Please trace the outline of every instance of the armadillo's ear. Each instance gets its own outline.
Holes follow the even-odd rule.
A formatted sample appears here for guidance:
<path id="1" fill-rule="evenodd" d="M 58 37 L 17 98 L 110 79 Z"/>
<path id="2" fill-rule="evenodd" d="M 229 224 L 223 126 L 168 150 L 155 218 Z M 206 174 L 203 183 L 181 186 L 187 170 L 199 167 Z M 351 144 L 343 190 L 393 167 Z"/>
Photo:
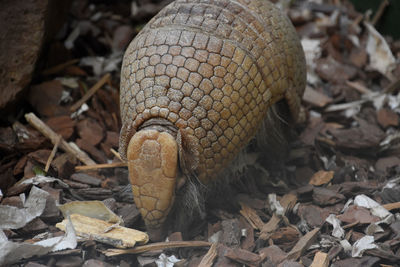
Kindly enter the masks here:
<path id="1" fill-rule="evenodd" d="M 198 144 L 197 139 L 191 135 L 184 129 L 179 129 L 177 135 L 178 153 L 181 171 L 186 175 L 190 176 L 194 175 L 199 163 L 199 159 Z"/>

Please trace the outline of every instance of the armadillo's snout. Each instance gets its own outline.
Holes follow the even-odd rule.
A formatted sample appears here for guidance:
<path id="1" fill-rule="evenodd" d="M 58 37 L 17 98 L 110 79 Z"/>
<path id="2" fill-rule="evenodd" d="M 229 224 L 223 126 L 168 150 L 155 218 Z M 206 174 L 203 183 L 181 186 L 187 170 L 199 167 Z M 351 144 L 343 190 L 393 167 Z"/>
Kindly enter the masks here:
<path id="1" fill-rule="evenodd" d="M 173 136 L 166 132 L 159 132 L 155 130 L 139 130 L 131 139 L 128 146 L 127 153 L 128 164 L 130 180 L 135 202 L 142 215 L 152 240 L 161 238 L 161 227 L 173 205 L 178 164 L 178 148 L 177 143 Z"/>

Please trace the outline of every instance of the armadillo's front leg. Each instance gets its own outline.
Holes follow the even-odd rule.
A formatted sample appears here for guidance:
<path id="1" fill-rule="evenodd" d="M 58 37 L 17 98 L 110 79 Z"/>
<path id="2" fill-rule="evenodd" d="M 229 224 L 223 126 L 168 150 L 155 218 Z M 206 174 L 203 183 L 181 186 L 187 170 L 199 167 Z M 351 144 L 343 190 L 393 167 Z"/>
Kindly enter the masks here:
<path id="1" fill-rule="evenodd" d="M 129 143 L 127 153 L 129 175 L 135 202 L 141 213 L 152 240 L 157 240 L 161 238 L 161 227 L 167 216 L 173 204 L 178 164 L 178 148 L 177 143 L 173 136 L 166 132 L 159 132 L 155 130 L 141 130 L 134 134 Z"/>

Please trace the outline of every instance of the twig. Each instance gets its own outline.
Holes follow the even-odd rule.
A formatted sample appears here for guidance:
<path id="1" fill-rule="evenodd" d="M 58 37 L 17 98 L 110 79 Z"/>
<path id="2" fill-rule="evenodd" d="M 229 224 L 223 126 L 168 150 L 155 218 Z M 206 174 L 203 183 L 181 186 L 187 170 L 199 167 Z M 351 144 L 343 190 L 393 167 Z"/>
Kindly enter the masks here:
<path id="1" fill-rule="evenodd" d="M 364 17 L 364 15 L 363 14 L 359 14 L 354 20 L 352 24 L 351 23 L 351 28 L 355 28 L 360 26 L 359 25 L 363 19 Z"/>
<path id="2" fill-rule="evenodd" d="M 353 222 L 354 223 L 350 223 L 348 224 L 343 226 L 342 228 L 345 230 L 349 228 L 353 228 L 351 227 L 358 225 L 359 223 L 358 219 L 357 221 Z"/>
<path id="3" fill-rule="evenodd" d="M 49 169 L 50 165 L 53 160 L 56 153 L 61 140 L 61 136 L 59 135 L 57 139 L 55 144 L 54 145 L 53 149 L 46 163 L 45 170 L 43 170 L 47 173 Z"/>
<path id="4" fill-rule="evenodd" d="M 74 59 L 69 61 L 68 61 L 64 63 L 54 66 L 44 70 L 41 74 L 45 76 L 48 75 L 50 75 L 58 73 L 63 70 L 67 67 L 75 64 L 79 62 L 79 59 Z"/>
<path id="5" fill-rule="evenodd" d="M 33 113 L 24 114 L 26 119 L 31 125 L 45 136 L 50 139 L 53 144 L 55 145 L 56 144 L 59 137 L 52 129 L 41 120 Z M 83 163 L 87 165 L 94 165 L 96 164 L 86 153 L 79 149 L 76 145 L 72 146 L 68 143 L 62 138 L 61 137 L 60 144 L 60 148 L 76 157 L 78 159 Z"/>
<path id="6" fill-rule="evenodd" d="M 95 94 L 97 90 L 101 88 L 105 83 L 109 81 L 111 76 L 110 73 L 107 73 L 92 87 L 87 91 L 85 95 L 74 104 L 70 107 L 70 111 L 73 112 L 74 112 L 79 109 L 82 104 L 84 103 L 91 97 Z"/>
<path id="7" fill-rule="evenodd" d="M 87 159 L 89 160 L 88 164 L 84 163 L 87 165 L 93 165 L 97 164 L 85 153 L 87 152 L 82 151 L 79 146 L 75 143 L 71 141 L 72 142 L 68 142 L 69 147 L 73 150 L 76 155 L 83 159 Z"/>
<path id="8" fill-rule="evenodd" d="M 110 168 L 123 167 L 127 167 L 127 163 L 125 162 L 114 162 L 116 163 L 99 164 L 83 166 L 76 166 L 75 169 L 77 171 L 85 171 L 99 169 Z"/>
<path id="9" fill-rule="evenodd" d="M 384 0 L 380 3 L 380 7 L 379 5 L 378 9 L 375 14 L 371 22 L 371 24 L 375 26 L 377 22 L 378 22 L 386 8 L 389 4 L 389 2 L 388 0 Z"/>
<path id="10" fill-rule="evenodd" d="M 354 89 L 363 94 L 368 94 L 373 92 L 360 83 L 348 81 L 346 81 L 346 84 L 350 87 Z"/>
<path id="11" fill-rule="evenodd" d="M 110 150 L 113 155 L 114 153 L 114 156 L 118 158 L 122 163 L 124 160 L 123 161 L 119 153 L 112 148 Z"/>
<path id="12" fill-rule="evenodd" d="M 125 254 L 137 254 L 152 251 L 156 251 L 160 250 L 176 248 L 191 247 L 208 247 L 212 245 L 212 243 L 203 241 L 172 241 L 170 242 L 162 242 L 141 246 L 135 248 L 129 249 L 123 250 L 125 249 L 109 249 L 104 252 L 103 253 L 107 256 L 115 256 Z"/>
<path id="13" fill-rule="evenodd" d="M 208 251 L 202 259 L 198 266 L 201 267 L 210 267 L 212 266 L 215 259 L 217 255 L 217 244 L 215 243 L 213 243 Z"/>

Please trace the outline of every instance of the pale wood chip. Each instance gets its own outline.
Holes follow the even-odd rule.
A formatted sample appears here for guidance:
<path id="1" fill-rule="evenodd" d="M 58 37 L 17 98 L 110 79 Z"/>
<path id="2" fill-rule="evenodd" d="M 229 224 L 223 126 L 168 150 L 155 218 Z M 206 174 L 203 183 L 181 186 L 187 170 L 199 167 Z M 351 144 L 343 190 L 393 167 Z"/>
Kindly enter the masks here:
<path id="1" fill-rule="evenodd" d="M 389 211 L 392 210 L 396 209 L 400 209 L 400 202 L 393 202 L 395 203 L 390 203 L 382 205 L 385 209 Z"/>
<path id="2" fill-rule="evenodd" d="M 319 92 L 308 86 L 307 85 L 303 96 L 303 100 L 308 103 L 314 106 L 321 107 L 323 107 L 332 102 L 332 98 L 331 98 L 326 95 Z"/>
<path id="3" fill-rule="evenodd" d="M 279 201 L 281 205 L 284 209 L 285 213 L 286 214 L 292 210 L 296 204 L 297 200 L 297 196 L 295 194 L 289 193 L 287 194 L 285 194 Z"/>
<path id="4" fill-rule="evenodd" d="M 245 204 L 241 202 L 240 201 L 241 208 L 240 212 L 246 219 L 254 229 L 256 229 L 260 230 L 263 228 L 264 224 L 260 217 L 257 214 L 255 210 Z"/>
<path id="5" fill-rule="evenodd" d="M 323 185 L 328 183 L 332 180 L 334 176 L 334 172 L 332 171 L 325 171 L 321 170 L 317 172 L 310 178 L 309 184 L 311 184 L 317 186 Z"/>
<path id="6" fill-rule="evenodd" d="M 197 266 L 202 267 L 210 267 L 213 265 L 214 261 L 217 256 L 217 243 L 213 243 L 208 251 L 202 259 L 199 265 Z"/>
<path id="7" fill-rule="evenodd" d="M 263 240 L 267 240 L 270 238 L 271 234 L 277 230 L 282 219 L 275 214 L 273 214 L 273 215 L 269 221 L 265 224 L 264 225 L 261 231 L 260 237 L 259 238 Z"/>
<path id="8" fill-rule="evenodd" d="M 318 251 L 315 255 L 312 263 L 310 267 L 328 267 L 329 265 L 329 258 L 327 253 L 325 253 Z"/>
<path id="9" fill-rule="evenodd" d="M 78 214 L 71 214 L 70 219 L 73 225 L 77 235 L 84 238 L 93 239 L 100 242 L 108 244 L 120 248 L 134 247 L 136 243 L 147 243 L 149 239 L 148 235 L 144 232 L 120 226 L 115 228 L 113 223 L 109 223 L 98 219 L 92 218 Z M 64 231 L 65 231 L 67 222 L 69 220 L 65 219 L 60 223 L 55 226 Z"/>

